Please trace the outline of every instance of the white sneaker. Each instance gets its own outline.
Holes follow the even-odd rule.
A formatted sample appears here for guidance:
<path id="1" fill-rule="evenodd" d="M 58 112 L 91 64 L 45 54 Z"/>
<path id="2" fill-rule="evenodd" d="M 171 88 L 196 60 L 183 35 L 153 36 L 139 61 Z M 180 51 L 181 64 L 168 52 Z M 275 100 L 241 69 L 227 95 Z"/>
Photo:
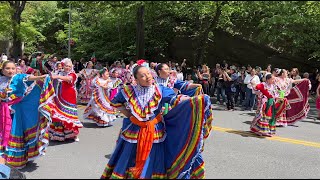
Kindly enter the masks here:
<path id="1" fill-rule="evenodd" d="M 79 142 L 79 138 L 77 137 L 75 140 L 75 142 Z"/>

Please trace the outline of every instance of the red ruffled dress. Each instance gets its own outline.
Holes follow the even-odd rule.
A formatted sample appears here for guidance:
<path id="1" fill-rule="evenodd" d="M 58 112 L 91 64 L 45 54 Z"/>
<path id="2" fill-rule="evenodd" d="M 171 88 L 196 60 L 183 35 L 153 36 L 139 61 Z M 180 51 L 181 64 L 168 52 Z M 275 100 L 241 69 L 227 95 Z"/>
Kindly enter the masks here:
<path id="1" fill-rule="evenodd" d="M 63 81 L 59 81 L 57 87 L 56 91 L 56 95 L 54 99 L 55 105 L 52 119 L 53 123 L 50 126 L 49 132 L 50 134 L 50 139 L 52 140 L 65 141 L 65 139 L 74 139 L 78 136 L 79 132 L 79 128 L 83 127 L 82 123 L 79 121 L 78 116 L 76 100 L 77 94 L 75 87 L 77 76 L 74 72 L 69 73 L 63 75 L 72 77 L 72 82 L 70 83 Z"/>

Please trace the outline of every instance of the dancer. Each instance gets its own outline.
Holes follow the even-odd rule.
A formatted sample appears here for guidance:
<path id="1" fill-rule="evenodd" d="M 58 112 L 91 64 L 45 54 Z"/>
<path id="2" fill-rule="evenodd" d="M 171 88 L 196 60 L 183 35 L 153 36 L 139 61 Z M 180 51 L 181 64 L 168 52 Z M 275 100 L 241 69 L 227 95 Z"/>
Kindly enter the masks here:
<path id="1" fill-rule="evenodd" d="M 123 84 L 123 82 L 119 77 L 118 79 L 119 73 L 114 67 L 110 72 L 111 72 L 111 76 L 110 79 L 112 83 L 112 91 L 109 93 L 111 93 L 110 96 L 111 100 L 119 91 L 119 90 Z"/>
<path id="2" fill-rule="evenodd" d="M 110 104 L 107 97 L 109 96 L 109 91 L 107 90 L 112 88 L 112 83 L 109 77 L 109 73 L 107 69 L 103 68 L 104 69 L 100 70 L 98 75 L 93 81 L 94 86 L 92 97 L 84 111 L 84 113 L 83 117 L 87 119 L 89 119 L 95 122 L 98 126 L 102 127 L 111 126 L 111 122 L 113 122 L 116 118 L 115 113 L 116 115 L 116 110 Z"/>
<path id="3" fill-rule="evenodd" d="M 300 79 L 294 80 L 288 77 L 287 71 L 284 69 L 278 69 L 277 72 L 277 76 L 279 76 L 275 78 L 275 84 L 277 88 L 280 99 L 286 97 L 288 101 L 289 105 L 287 106 L 285 111 L 279 116 L 277 117 L 277 121 L 276 126 L 286 127 L 288 125 L 292 125 L 299 120 L 305 118 L 310 108 L 308 101 L 309 91 L 309 87 L 310 81 L 307 79 Z M 295 87 L 292 87 L 293 84 L 295 84 Z"/>
<path id="4" fill-rule="evenodd" d="M 317 95 L 316 102 L 316 107 L 318 112 L 318 116 L 317 119 L 320 120 L 320 84 L 319 84 L 316 91 Z"/>
<path id="5" fill-rule="evenodd" d="M 204 141 L 208 136 L 211 130 L 212 114 L 210 99 L 207 95 L 202 95 L 190 98 L 186 96 L 176 95 L 172 89 L 157 84 L 153 84 L 152 76 L 149 70 L 145 67 L 141 66 L 136 66 L 133 73 L 137 82 L 137 86 L 128 85 L 124 85 L 120 92 L 111 100 L 111 105 L 120 109 L 127 118 L 124 118 L 123 123 L 116 147 L 105 169 L 101 178 L 143 178 L 147 179 L 154 178 L 168 178 L 172 179 L 179 178 L 204 178 L 204 161 L 201 154 Z M 161 108 L 164 103 L 171 103 L 176 106 L 165 116 L 162 116 Z M 128 104 L 129 109 L 125 109 L 125 104 Z"/>
<path id="6" fill-rule="evenodd" d="M 82 80 L 80 84 L 81 84 L 81 86 L 79 92 L 79 96 L 78 96 L 80 103 L 85 104 L 87 104 L 88 103 L 90 99 L 92 94 L 92 90 L 91 85 L 93 78 L 97 75 L 98 71 L 99 70 L 93 69 L 93 65 L 92 61 L 88 61 L 85 66 L 86 68 L 80 71 L 78 75 L 81 76 Z"/>
<path id="7" fill-rule="evenodd" d="M 253 120 L 250 128 L 252 132 L 257 134 L 261 136 L 268 136 L 270 137 L 275 134 L 276 128 L 275 124 L 276 122 L 276 117 L 283 113 L 285 110 L 287 103 L 287 99 L 285 98 L 281 98 L 277 97 L 278 95 L 277 88 L 274 82 L 275 77 L 271 74 L 267 74 L 265 80 L 266 78 L 266 82 L 261 83 L 257 85 L 256 84 L 252 84 L 252 86 L 257 95 L 258 99 L 257 103 L 258 102 L 256 114 Z"/>
<path id="8" fill-rule="evenodd" d="M 5 159 L 7 163 L 18 169 L 24 168 L 28 161 L 31 161 L 45 154 L 45 151 L 49 143 L 47 129 L 51 120 L 51 111 L 49 107 L 53 105 L 52 99 L 54 95 L 53 87 L 49 75 L 35 76 L 24 74 L 16 74 L 16 65 L 11 61 L 4 62 L 2 72 L 4 76 L 0 76 L 0 120 L 1 124 L 0 129 L 1 134 L 0 135 L 1 144 L 0 153 Z"/>
<path id="9" fill-rule="evenodd" d="M 68 58 L 62 59 L 63 71 L 58 74 L 60 75 L 52 75 L 52 79 L 58 79 L 59 81 L 57 85 L 56 91 L 56 95 L 54 99 L 56 106 L 54 109 L 52 120 L 53 122 L 50 126 L 49 131 L 51 140 L 64 141 L 67 139 L 74 139 L 75 141 L 79 141 L 78 135 L 79 133 L 79 128 L 82 128 L 83 126 L 78 118 L 78 114 L 76 100 L 77 93 L 75 87 L 77 76 L 73 69 L 72 61 Z"/>
<path id="10" fill-rule="evenodd" d="M 156 72 L 158 76 L 154 78 L 157 84 L 162 85 L 169 88 L 174 89 L 174 88 L 178 90 L 178 93 L 191 96 L 198 95 L 202 93 L 202 86 L 203 85 L 199 84 L 190 83 L 186 81 L 180 81 L 174 78 L 170 77 L 170 72 L 169 67 L 167 64 L 163 63 L 156 65 Z M 188 91 L 191 90 L 193 91 Z"/>
<path id="11" fill-rule="evenodd" d="M 26 65 L 24 60 L 20 59 L 18 61 L 18 65 L 17 69 L 19 67 L 21 71 L 22 74 L 26 74 L 27 70 L 28 70 L 28 66 Z"/>

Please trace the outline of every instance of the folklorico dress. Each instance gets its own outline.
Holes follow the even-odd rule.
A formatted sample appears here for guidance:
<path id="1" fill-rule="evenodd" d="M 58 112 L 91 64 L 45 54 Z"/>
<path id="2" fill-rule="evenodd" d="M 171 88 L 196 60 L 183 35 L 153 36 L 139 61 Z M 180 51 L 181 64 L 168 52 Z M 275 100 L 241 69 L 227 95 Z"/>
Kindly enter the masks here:
<path id="1" fill-rule="evenodd" d="M 77 105 L 76 101 L 77 93 L 75 87 L 77 77 L 76 73 L 72 72 L 66 73 L 61 71 L 60 75 L 65 76 L 72 76 L 72 82 L 70 83 L 63 81 L 59 80 L 56 87 L 56 95 L 54 99 L 55 107 L 52 107 L 53 111 L 52 123 L 49 130 L 51 140 L 65 141 L 65 139 L 75 139 L 79 133 L 79 128 L 83 127 L 82 123 L 79 121 L 78 116 Z"/>
<path id="2" fill-rule="evenodd" d="M 176 95 L 172 89 L 156 84 L 149 87 L 142 87 L 139 85 L 134 86 L 130 85 L 124 85 L 120 92 L 111 100 L 111 105 L 118 108 L 125 108 L 126 103 L 133 116 L 123 119 L 123 123 L 116 145 L 115 149 L 101 177 L 106 179 L 113 178 L 144 178 L 148 179 L 153 178 L 196 178 L 194 179 L 204 178 L 204 161 L 201 154 L 203 150 L 204 141 L 211 132 L 212 114 L 210 98 L 206 95 L 202 95 L 194 97 L 180 103 L 179 102 L 182 95 Z M 164 103 L 168 103 L 172 104 L 173 108 L 167 115 L 163 116 L 161 110 Z"/>
<path id="3" fill-rule="evenodd" d="M 79 90 L 79 94 L 78 95 L 80 103 L 84 103 L 84 104 L 88 103 L 91 98 L 92 94 L 92 89 L 91 84 L 93 79 L 96 75 L 97 74 L 97 70 L 93 69 L 87 69 L 87 68 L 82 70 L 78 73 L 81 75 L 82 81 L 80 82 L 81 86 Z"/>
<path id="4" fill-rule="evenodd" d="M 116 109 L 110 105 L 110 102 L 108 98 L 104 98 L 110 96 L 110 92 L 111 91 L 107 90 L 112 88 L 112 82 L 108 82 L 108 89 L 105 89 L 104 87 L 101 87 L 107 83 L 107 80 L 105 80 L 99 77 L 98 77 L 93 80 L 93 85 L 95 86 L 93 89 L 93 93 L 91 99 L 88 104 L 85 110 L 84 109 L 84 113 L 83 117 L 87 119 L 89 119 L 93 121 L 99 126 L 110 126 L 112 121 L 113 122 L 116 118 Z"/>
<path id="5" fill-rule="evenodd" d="M 283 79 L 278 77 L 276 78 L 275 79 L 275 84 L 277 88 L 278 91 L 276 91 L 278 97 L 285 96 L 288 101 L 288 105 L 287 105 L 285 110 L 281 115 L 277 117 L 277 121 L 276 125 L 279 126 L 283 126 L 292 125 L 298 121 L 306 117 L 308 112 L 309 112 L 310 108 L 308 101 L 309 93 L 309 81 L 307 80 L 301 82 L 292 87 L 292 82 L 294 81 L 290 78 L 287 78 Z"/>
<path id="6" fill-rule="evenodd" d="M 184 81 L 177 80 L 177 79 L 171 76 L 166 79 L 160 78 L 162 77 L 156 76 L 158 77 L 154 77 L 156 83 L 164 86 L 174 90 L 176 94 L 181 94 L 186 95 L 191 97 L 194 96 L 198 95 L 203 94 L 202 88 L 200 87 L 189 89 L 188 88 L 191 83 Z M 169 104 L 164 104 L 163 111 L 165 111 L 164 115 L 165 114 L 172 109 L 171 105 Z"/>
<path id="7" fill-rule="evenodd" d="M 275 134 L 276 126 L 276 118 L 284 112 L 288 103 L 286 98 L 278 98 L 277 87 L 273 84 L 268 84 L 264 82 L 259 84 L 255 87 L 254 91 L 257 91 L 258 96 L 258 102 L 256 114 L 252 122 L 251 127 L 250 127 L 252 132 L 258 134 L 258 135 L 271 136 Z"/>
<path id="8" fill-rule="evenodd" d="M 29 75 L 23 74 L 17 74 L 10 79 L 1 75 L 0 79 L 0 95 L 1 99 L 0 108 L 0 121 L 1 135 L 0 133 L 1 145 L 0 154 L 6 159 L 7 163 L 19 169 L 24 168 L 28 161 L 33 160 L 40 156 L 44 155 L 49 142 L 48 127 L 51 121 L 51 115 L 52 117 L 50 106 L 54 105 L 52 101 L 54 94 L 54 90 L 49 75 L 44 80 L 32 81 L 28 81 Z"/>
<path id="9" fill-rule="evenodd" d="M 118 78 L 123 82 L 127 81 L 125 79 L 126 69 L 117 67 L 115 67 L 114 70 L 118 72 Z"/>
<path id="10" fill-rule="evenodd" d="M 110 99 L 114 99 L 112 98 L 118 93 L 120 89 L 123 84 L 123 81 L 119 78 L 110 77 L 110 79 L 112 83 L 112 88 L 110 94 Z"/>
<path id="11" fill-rule="evenodd" d="M 198 95 L 202 93 L 202 88 L 200 87 L 195 88 L 191 89 L 188 88 L 191 83 L 187 82 L 188 81 L 184 81 L 176 80 L 178 79 L 171 77 L 166 78 L 168 79 L 164 79 L 158 76 L 156 77 L 154 77 L 156 83 L 163 86 L 168 87 L 172 89 L 176 89 L 178 90 L 177 92 L 178 94 L 182 94 L 190 96 L 194 96 Z"/>

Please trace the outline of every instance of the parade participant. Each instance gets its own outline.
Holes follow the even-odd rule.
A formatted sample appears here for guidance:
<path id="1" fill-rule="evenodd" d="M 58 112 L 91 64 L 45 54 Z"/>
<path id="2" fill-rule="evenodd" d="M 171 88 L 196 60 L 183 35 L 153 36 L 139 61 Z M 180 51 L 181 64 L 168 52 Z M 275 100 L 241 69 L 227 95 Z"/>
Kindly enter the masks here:
<path id="1" fill-rule="evenodd" d="M 94 85 L 92 97 L 84 111 L 84 113 L 83 117 L 90 120 L 94 121 L 98 126 L 102 127 L 111 126 L 111 122 L 113 122 L 116 118 L 115 113 L 116 115 L 116 109 L 111 106 L 109 101 L 105 97 L 109 97 L 109 92 L 111 92 L 107 90 L 112 88 L 112 83 L 109 77 L 109 73 L 107 69 L 103 68 L 104 69 L 100 70 L 98 75 L 93 81 L 93 85 Z"/>
<path id="2" fill-rule="evenodd" d="M 51 120 L 51 111 L 48 105 L 53 105 L 52 99 L 54 95 L 53 87 L 49 75 L 35 76 L 24 74 L 16 74 L 16 66 L 12 61 L 8 61 L 3 64 L 3 71 L 2 69 L 3 76 L 0 76 L 0 124 L 1 122 L 0 130 L 1 134 L 0 135 L 1 144 L 0 152 L 3 158 L 4 157 L 8 164 L 20 169 L 26 165 L 28 161 L 31 161 L 45 154 L 45 151 L 49 143 L 47 129 Z"/>
<path id="3" fill-rule="evenodd" d="M 268 136 L 270 137 L 275 134 L 276 126 L 275 127 L 276 121 L 276 117 L 285 112 L 285 110 L 287 103 L 288 103 L 286 98 L 280 98 L 278 97 L 277 88 L 274 82 L 275 77 L 271 74 L 267 74 L 265 80 L 266 78 L 266 82 L 261 83 L 256 85 L 257 84 L 252 84 L 252 86 L 257 95 L 258 102 L 256 114 L 251 124 L 250 128 L 252 132 L 262 136 Z"/>
<path id="4" fill-rule="evenodd" d="M 93 69 L 93 63 L 92 61 L 88 61 L 86 64 L 84 69 L 79 72 L 79 77 L 80 75 L 82 80 L 81 83 L 81 87 L 80 87 L 78 96 L 80 103 L 85 104 L 87 104 L 88 103 L 90 99 L 92 94 L 92 90 L 91 85 L 93 78 L 97 75 L 98 71 L 99 70 Z"/>
<path id="5" fill-rule="evenodd" d="M 124 68 L 122 67 L 122 63 L 120 61 L 116 61 L 115 63 L 116 67 L 113 68 L 117 71 L 118 75 L 117 79 L 118 78 L 121 79 L 122 82 L 126 81 L 125 80 L 125 72 L 126 72 Z"/>
<path id="6" fill-rule="evenodd" d="M 288 101 L 289 105 L 286 109 L 281 115 L 277 117 L 277 121 L 276 125 L 284 127 L 288 125 L 292 125 L 299 120 L 305 118 L 310 108 L 308 101 L 309 91 L 309 87 L 310 81 L 307 79 L 300 79 L 294 80 L 288 77 L 287 71 L 284 69 L 278 69 L 276 73 L 278 77 L 275 78 L 275 84 L 277 88 L 280 99 L 286 97 Z M 294 88 L 292 85 L 295 84 Z"/>
<path id="7" fill-rule="evenodd" d="M 318 111 L 318 115 L 317 119 L 320 120 L 320 84 L 319 84 L 316 91 L 317 95 L 316 102 L 316 107 Z"/>
<path id="8" fill-rule="evenodd" d="M 28 68 L 28 66 L 26 65 L 24 60 L 20 59 L 19 61 L 18 59 L 18 64 L 17 69 L 19 67 L 21 71 L 22 74 L 26 74 L 26 72 Z"/>
<path id="9" fill-rule="evenodd" d="M 201 92 L 202 91 L 201 84 L 195 84 L 184 81 L 180 81 L 174 78 L 170 77 L 170 70 L 168 65 L 164 63 L 163 63 L 156 65 L 156 72 L 158 76 L 154 78 L 157 84 L 162 85 L 166 87 L 168 87 L 172 89 L 177 89 L 179 93 L 191 96 L 195 95 L 199 95 Z M 194 90 L 192 91 L 187 91 L 189 90 Z"/>
<path id="10" fill-rule="evenodd" d="M 8 57 L 4 54 L 2 54 L 0 60 L 0 69 L 2 69 L 3 63 L 7 61 L 8 61 Z"/>
<path id="11" fill-rule="evenodd" d="M 44 66 L 47 72 L 49 73 L 53 71 L 54 71 L 56 64 L 58 60 L 58 58 L 54 56 L 52 56 L 45 62 Z"/>
<path id="12" fill-rule="evenodd" d="M 75 141 L 79 141 L 78 135 L 79 133 L 79 128 L 83 127 L 82 123 L 78 120 L 78 114 L 76 100 L 77 93 L 75 88 L 75 84 L 77 79 L 77 76 L 73 69 L 72 60 L 66 58 L 61 61 L 63 68 L 63 72 L 61 72 L 57 75 L 51 75 L 53 79 L 59 79 L 56 90 L 56 95 L 54 99 L 56 106 L 53 110 L 54 110 L 52 119 L 53 123 L 50 126 L 49 131 L 51 140 L 64 141 L 67 139 L 74 139 Z"/>
<path id="13" fill-rule="evenodd" d="M 53 75 L 59 75 L 63 70 L 62 64 L 61 61 L 57 61 L 53 70 L 51 73 Z M 57 87 L 59 80 L 60 79 L 54 79 L 52 80 L 55 92 L 57 93 L 57 88 L 59 87 Z"/>
<path id="14" fill-rule="evenodd" d="M 252 84 L 258 84 L 260 83 L 260 79 L 259 78 L 256 74 L 256 70 L 251 68 L 248 69 L 252 69 L 248 72 L 251 74 L 246 75 L 245 79 L 244 80 L 244 84 L 246 84 L 247 85 L 246 90 L 245 107 L 244 109 L 247 110 L 252 111 L 254 107 L 255 103 L 256 95 L 255 96 L 255 91 L 253 91 L 251 83 Z"/>
<path id="15" fill-rule="evenodd" d="M 61 61 L 57 61 L 54 68 L 52 72 L 52 74 L 56 74 L 57 75 L 61 72 L 63 71 L 63 67 Z"/>
<path id="16" fill-rule="evenodd" d="M 158 84 L 153 84 L 153 78 L 148 68 L 141 66 L 136 66 L 133 73 L 138 85 L 124 85 L 120 92 L 111 100 L 111 105 L 118 108 L 127 118 L 123 118 L 123 123 L 115 149 L 101 177 L 102 179 L 121 178 L 151 179 L 158 178 L 166 178 L 170 179 L 181 178 L 192 178 L 197 179 L 204 178 L 204 161 L 201 154 L 204 141 L 208 136 L 211 130 L 212 114 L 210 99 L 207 95 L 201 95 L 191 98 L 187 96 L 180 95 L 176 95 L 173 90 Z M 166 116 L 162 116 L 161 108 L 164 103 L 170 103 L 175 106 Z M 125 108 L 126 104 L 130 108 Z"/>
<path id="17" fill-rule="evenodd" d="M 119 77 L 118 79 L 119 73 L 114 67 L 112 70 L 111 68 L 110 74 L 111 72 L 111 77 L 110 77 L 112 84 L 112 89 L 110 93 L 110 98 L 112 99 L 119 91 L 119 90 L 123 84 L 123 82 Z"/>

